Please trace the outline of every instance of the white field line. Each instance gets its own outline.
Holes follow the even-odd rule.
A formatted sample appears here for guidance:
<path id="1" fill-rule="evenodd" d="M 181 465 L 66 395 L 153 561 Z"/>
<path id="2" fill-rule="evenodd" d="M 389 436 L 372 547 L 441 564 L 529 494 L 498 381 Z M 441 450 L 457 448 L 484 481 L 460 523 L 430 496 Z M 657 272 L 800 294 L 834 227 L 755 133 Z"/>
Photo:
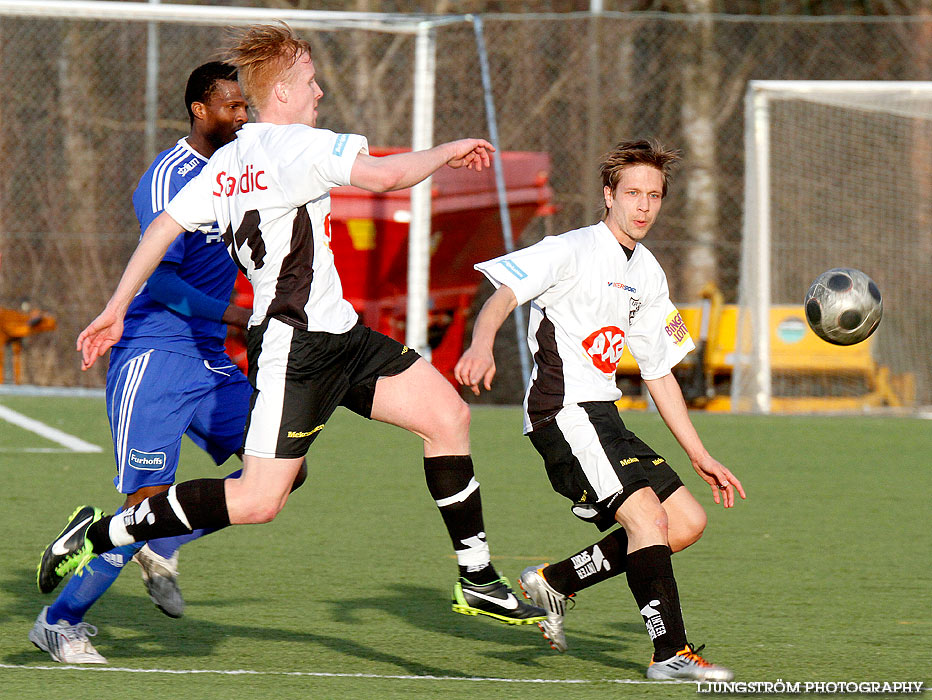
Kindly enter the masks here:
<path id="1" fill-rule="evenodd" d="M 59 453 L 57 454 L 73 453 L 74 450 L 62 447 L 63 448 L 4 448 L 0 447 L 0 453 Z"/>
<path id="2" fill-rule="evenodd" d="M 696 684 L 692 681 L 672 681 L 625 679 L 525 679 L 490 677 L 465 677 L 455 676 L 409 675 L 296 671 L 260 671 L 243 669 L 235 670 L 200 669 L 149 669 L 82 665 L 32 666 L 0 663 L 0 669 L 52 671 L 74 670 L 92 672 L 106 672 L 181 675 L 194 675 L 205 674 L 238 676 L 243 675 L 336 678 L 363 678 L 393 680 L 426 681 L 453 681 L 531 684 L 550 684 L 593 685 L 605 683 L 632 685 L 673 685 Z"/>
<path id="3" fill-rule="evenodd" d="M 0 418 L 51 441 L 56 442 L 73 452 L 86 453 L 102 453 L 102 448 L 43 423 L 23 415 L 4 406 L 0 405 Z"/>

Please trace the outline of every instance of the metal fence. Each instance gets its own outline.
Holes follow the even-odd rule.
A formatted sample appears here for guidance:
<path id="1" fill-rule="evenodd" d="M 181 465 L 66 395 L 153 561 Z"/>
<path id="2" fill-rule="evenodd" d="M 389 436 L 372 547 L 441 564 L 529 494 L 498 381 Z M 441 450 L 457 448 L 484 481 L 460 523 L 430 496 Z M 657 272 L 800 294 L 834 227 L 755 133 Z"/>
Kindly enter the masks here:
<path id="1" fill-rule="evenodd" d="M 715 280 L 729 301 L 736 300 L 743 189 L 743 97 L 748 79 L 927 80 L 932 76 L 932 21 L 913 17 L 748 17 L 648 13 L 483 16 L 501 149 L 550 152 L 557 213 L 532 223 L 518 244 L 594 222 L 600 212 L 599 156 L 621 139 L 650 136 L 683 151 L 684 159 L 648 244 L 667 271 L 674 301 L 693 302 L 703 283 Z M 139 235 L 129 197 L 153 154 L 147 146 L 146 93 L 150 23 L 135 21 L 93 21 L 0 15 L 0 150 L 4 170 L 0 182 L 0 306 L 29 303 L 58 317 L 59 330 L 26 341 L 26 382 L 43 385 L 101 386 L 103 369 L 81 374 L 73 347 L 76 334 L 102 308 Z M 324 93 L 319 123 L 329 129 L 366 134 L 373 146 L 405 146 L 411 144 L 414 38 L 409 34 L 345 29 L 308 32 Z M 437 39 L 434 141 L 488 133 L 473 23 L 467 18 L 446 18 L 434 28 Z M 156 142 L 162 150 L 188 132 L 182 90 L 191 68 L 213 57 L 226 38 L 223 26 L 158 22 Z M 516 362 L 500 357 L 500 401 L 521 396 Z"/>

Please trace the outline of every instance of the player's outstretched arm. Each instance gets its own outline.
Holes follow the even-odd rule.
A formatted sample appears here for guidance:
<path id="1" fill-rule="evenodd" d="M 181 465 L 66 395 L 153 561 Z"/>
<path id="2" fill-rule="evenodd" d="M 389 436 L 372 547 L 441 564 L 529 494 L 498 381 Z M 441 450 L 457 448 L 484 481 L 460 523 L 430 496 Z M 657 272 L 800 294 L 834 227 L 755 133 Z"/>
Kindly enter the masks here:
<path id="1" fill-rule="evenodd" d="M 491 164 L 491 154 L 495 149 L 489 142 L 482 139 L 465 139 L 457 141 L 444 143 L 427 150 L 395 154 L 382 157 L 375 157 L 364 154 L 357 155 L 351 171 L 350 180 L 352 185 L 376 192 L 383 192 L 407 188 L 419 183 L 445 165 L 455 168 L 467 167 L 479 171 Z"/>
<path id="2" fill-rule="evenodd" d="M 116 290 L 104 310 L 78 337 L 76 345 L 78 350 L 82 355 L 82 370 L 87 370 L 114 344 L 120 339 L 123 331 L 123 319 L 129 305 L 136 293 L 158 264 L 173 241 L 184 230 L 164 211 L 148 227 L 129 261 Z"/>
<path id="3" fill-rule="evenodd" d="M 736 490 L 743 500 L 746 496 L 742 484 L 731 471 L 712 457 L 705 448 L 689 416 L 685 401 L 678 383 L 672 373 L 658 379 L 644 380 L 663 420 L 686 453 L 697 473 L 712 489 L 713 499 L 716 504 L 721 503 L 727 508 L 733 507 Z"/>
<path id="4" fill-rule="evenodd" d="M 480 395 L 479 382 L 489 391 L 496 371 L 493 352 L 494 342 L 497 332 L 504 321 L 517 305 L 516 297 L 509 287 L 502 285 L 484 304 L 474 324 L 472 342 L 454 367 L 454 377 L 461 385 L 469 386 L 475 395 Z"/>

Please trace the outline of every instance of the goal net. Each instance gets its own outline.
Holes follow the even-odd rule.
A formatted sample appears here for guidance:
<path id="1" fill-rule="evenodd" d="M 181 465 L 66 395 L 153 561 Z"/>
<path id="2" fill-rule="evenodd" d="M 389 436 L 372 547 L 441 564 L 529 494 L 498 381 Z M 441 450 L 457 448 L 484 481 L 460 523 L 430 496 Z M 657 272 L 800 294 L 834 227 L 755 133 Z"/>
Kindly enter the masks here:
<path id="1" fill-rule="evenodd" d="M 830 399 L 823 406 L 862 409 L 882 405 L 926 405 L 932 403 L 932 303 L 932 82 L 751 81 L 746 96 L 745 129 L 746 150 L 745 212 L 739 293 L 739 316 L 731 399 L 733 409 L 770 413 L 816 404 L 786 401 L 800 398 Z M 791 348 L 792 339 L 811 332 L 799 323 L 781 328 L 781 313 L 789 318 L 794 304 L 801 312 L 804 295 L 817 274 L 834 267 L 856 267 L 874 278 L 884 297 L 884 317 L 875 335 L 860 346 L 845 348 L 800 344 L 798 353 Z"/>

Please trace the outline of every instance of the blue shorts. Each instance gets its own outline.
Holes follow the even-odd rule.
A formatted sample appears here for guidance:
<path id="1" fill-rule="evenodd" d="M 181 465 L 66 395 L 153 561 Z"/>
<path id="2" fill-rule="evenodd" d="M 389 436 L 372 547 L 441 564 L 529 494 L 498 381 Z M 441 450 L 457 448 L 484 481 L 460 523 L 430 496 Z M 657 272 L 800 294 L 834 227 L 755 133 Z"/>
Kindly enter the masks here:
<path id="1" fill-rule="evenodd" d="M 157 349 L 129 348 L 112 348 L 106 385 L 106 399 L 117 468 L 114 484 L 120 493 L 134 493 L 142 487 L 173 484 L 175 480 L 182 436 L 186 434 L 219 465 L 241 449 L 252 389 L 247 379 L 228 357 L 209 361 Z"/>

